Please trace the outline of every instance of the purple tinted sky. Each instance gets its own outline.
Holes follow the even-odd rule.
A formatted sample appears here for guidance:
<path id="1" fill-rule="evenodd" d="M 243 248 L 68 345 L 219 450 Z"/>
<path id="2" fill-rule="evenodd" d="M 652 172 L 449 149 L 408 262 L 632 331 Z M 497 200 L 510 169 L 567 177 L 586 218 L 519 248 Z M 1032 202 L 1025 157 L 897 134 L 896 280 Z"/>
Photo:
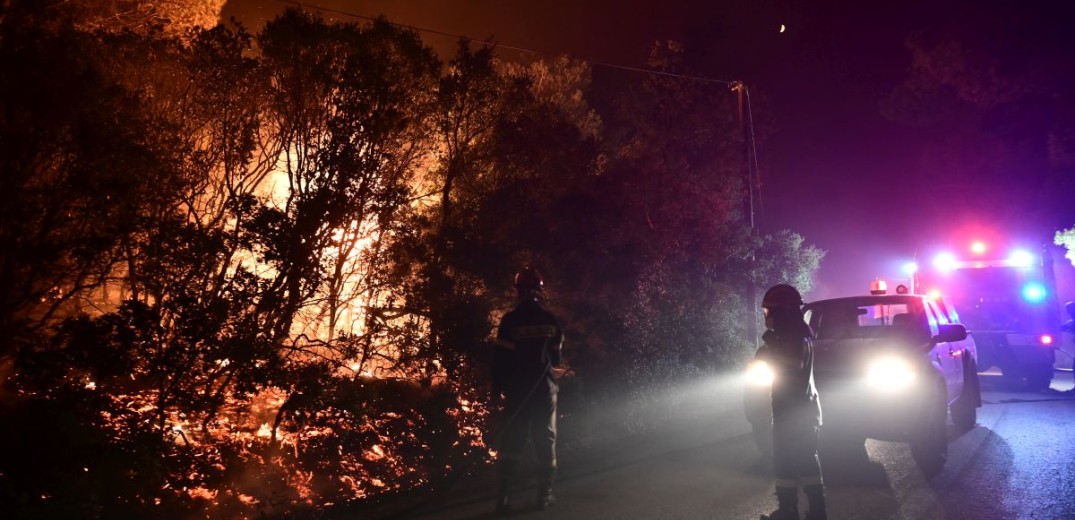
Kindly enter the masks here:
<path id="1" fill-rule="evenodd" d="M 764 202 L 763 230 L 792 229 L 827 251 L 818 286 L 809 296 L 817 298 L 863 292 L 874 277 L 896 278 L 901 265 L 919 248 L 952 241 L 974 228 L 992 228 L 997 235 L 1016 236 L 1032 244 L 1050 240 L 1055 229 L 1075 225 L 1075 202 L 1066 213 L 1027 219 L 1012 210 L 1006 220 L 980 211 L 973 203 L 956 203 L 950 207 L 915 204 L 914 190 L 932 189 L 922 181 L 919 144 L 911 130 L 887 120 L 880 114 L 879 103 L 905 78 L 911 59 L 904 42 L 911 32 L 973 18 L 967 15 L 997 1 L 913 0 L 898 2 L 755 0 L 726 1 L 674 0 L 624 2 L 620 0 L 466 0 L 317 0 L 306 4 L 370 17 L 382 14 L 396 23 L 536 50 L 552 55 L 566 53 L 578 59 L 641 67 L 654 40 L 677 39 L 705 52 L 709 78 L 745 81 L 755 95 L 755 119 L 770 122 L 774 132 L 759 150 Z M 254 29 L 288 5 L 278 0 L 229 0 L 223 13 Z M 1062 298 L 1074 298 L 1071 269 L 1057 249 L 1063 280 Z M 425 33 L 426 41 L 445 56 L 453 49 L 456 39 Z M 323 16 L 349 21 L 355 19 L 328 11 Z M 1018 200 L 1013 205 L 1030 205 L 1034 201 Z"/>

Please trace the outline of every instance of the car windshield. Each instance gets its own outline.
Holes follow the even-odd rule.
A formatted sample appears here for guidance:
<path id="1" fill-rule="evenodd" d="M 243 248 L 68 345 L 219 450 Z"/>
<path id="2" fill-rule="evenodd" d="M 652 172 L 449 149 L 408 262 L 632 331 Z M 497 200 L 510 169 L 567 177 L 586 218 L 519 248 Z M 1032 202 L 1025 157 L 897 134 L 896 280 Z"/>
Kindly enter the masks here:
<path id="1" fill-rule="evenodd" d="M 921 302 L 913 300 L 890 302 L 844 300 L 833 302 L 819 302 L 808 308 L 808 321 L 815 333 L 816 340 L 836 340 L 860 338 L 882 338 L 899 337 L 918 340 L 928 328 Z"/>

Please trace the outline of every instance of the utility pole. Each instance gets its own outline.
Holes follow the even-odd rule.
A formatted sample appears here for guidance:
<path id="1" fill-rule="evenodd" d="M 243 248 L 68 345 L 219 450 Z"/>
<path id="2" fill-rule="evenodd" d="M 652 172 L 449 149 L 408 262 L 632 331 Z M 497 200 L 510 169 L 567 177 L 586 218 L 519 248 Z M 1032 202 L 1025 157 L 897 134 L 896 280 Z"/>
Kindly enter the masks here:
<path id="1" fill-rule="evenodd" d="M 757 167 L 752 122 L 752 116 L 750 112 L 749 92 L 745 84 L 739 80 L 732 83 L 730 88 L 737 93 L 738 107 L 738 121 L 742 132 L 744 165 L 745 163 L 744 182 L 745 188 L 744 192 L 743 209 L 744 218 L 749 222 L 752 238 L 756 238 L 759 234 L 757 229 L 755 205 L 757 185 Z M 758 327 L 757 290 L 755 276 L 755 257 L 752 250 L 748 263 L 748 275 L 746 291 L 747 335 L 754 344 L 756 350 L 759 346 Z"/>

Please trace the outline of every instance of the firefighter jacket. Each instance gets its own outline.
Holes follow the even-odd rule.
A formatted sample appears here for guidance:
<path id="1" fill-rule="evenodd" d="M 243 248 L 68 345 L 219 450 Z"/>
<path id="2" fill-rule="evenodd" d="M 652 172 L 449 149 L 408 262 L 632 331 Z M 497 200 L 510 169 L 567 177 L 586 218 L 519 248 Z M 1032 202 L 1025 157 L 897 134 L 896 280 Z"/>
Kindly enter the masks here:
<path id="1" fill-rule="evenodd" d="M 528 300 L 523 302 L 503 317 L 498 328 L 493 363 L 493 393 L 505 393 L 509 398 L 537 390 L 554 394 L 558 388 L 551 367 L 560 366 L 563 333 L 557 319 L 536 301 Z"/>
<path id="2" fill-rule="evenodd" d="M 809 334 L 809 328 L 803 325 L 804 330 L 791 330 L 785 331 L 767 330 L 762 337 L 764 344 L 757 354 L 757 358 L 765 360 L 775 373 L 771 389 L 773 422 L 790 419 L 808 421 L 815 425 L 821 425 L 821 408 L 813 377 L 813 346 Z"/>

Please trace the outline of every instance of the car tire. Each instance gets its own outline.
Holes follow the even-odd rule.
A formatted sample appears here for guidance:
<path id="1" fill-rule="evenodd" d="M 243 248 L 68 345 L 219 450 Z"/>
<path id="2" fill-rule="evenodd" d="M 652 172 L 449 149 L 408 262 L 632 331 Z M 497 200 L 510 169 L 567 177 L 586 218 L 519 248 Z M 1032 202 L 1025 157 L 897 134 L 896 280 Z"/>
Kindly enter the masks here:
<path id="1" fill-rule="evenodd" d="M 941 471 L 947 459 L 947 430 L 946 421 L 948 413 L 945 385 L 938 384 L 925 406 L 920 429 L 912 435 L 910 446 L 912 456 L 920 468 L 927 477 L 932 477 Z"/>
<path id="2" fill-rule="evenodd" d="M 980 404 L 980 389 L 976 363 L 965 355 L 964 370 L 964 382 L 962 392 L 959 398 L 951 404 L 949 410 L 954 424 L 959 431 L 968 431 L 976 426 L 977 418 L 977 409 Z"/>

